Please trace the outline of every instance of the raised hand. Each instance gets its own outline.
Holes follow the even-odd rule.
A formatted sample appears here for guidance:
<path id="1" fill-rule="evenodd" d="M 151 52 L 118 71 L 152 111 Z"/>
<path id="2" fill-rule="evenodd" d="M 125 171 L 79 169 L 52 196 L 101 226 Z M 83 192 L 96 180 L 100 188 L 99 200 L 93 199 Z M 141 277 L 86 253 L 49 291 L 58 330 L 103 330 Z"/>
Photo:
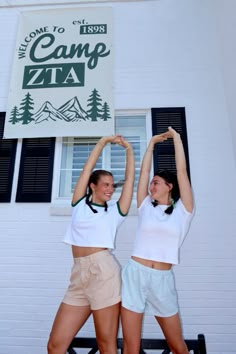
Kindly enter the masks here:
<path id="1" fill-rule="evenodd" d="M 120 140 L 120 137 L 122 136 L 118 135 L 113 135 L 111 136 L 105 136 L 100 139 L 98 143 L 100 143 L 104 146 L 108 143 L 112 143 L 117 144 L 115 143 L 119 144 Z"/>
<path id="2" fill-rule="evenodd" d="M 121 136 L 120 135 L 120 140 L 119 145 L 127 149 L 131 147 L 131 145 L 126 139 Z"/>
<path id="3" fill-rule="evenodd" d="M 154 144 L 165 141 L 166 139 L 167 141 L 167 139 L 172 137 L 172 134 L 168 131 L 161 134 L 157 135 L 155 135 L 152 137 L 152 141 Z"/>
<path id="4" fill-rule="evenodd" d="M 168 136 L 174 139 L 175 138 L 180 138 L 180 134 L 170 126 L 168 128 L 168 132 L 166 132 L 170 135 Z"/>

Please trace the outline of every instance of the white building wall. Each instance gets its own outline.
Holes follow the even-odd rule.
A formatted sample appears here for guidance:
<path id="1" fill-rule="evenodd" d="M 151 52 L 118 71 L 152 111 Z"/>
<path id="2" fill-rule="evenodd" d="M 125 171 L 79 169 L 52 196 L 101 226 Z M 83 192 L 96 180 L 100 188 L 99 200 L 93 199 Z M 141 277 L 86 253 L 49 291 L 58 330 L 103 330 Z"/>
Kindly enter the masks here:
<path id="1" fill-rule="evenodd" d="M 215 18 L 215 22 L 216 26 L 217 36 L 219 40 L 219 48 L 221 63 L 222 63 L 221 67 L 222 71 L 225 90 L 225 94 L 227 105 L 227 109 L 228 115 L 230 119 L 232 136 L 233 143 L 234 149 L 234 159 L 236 162 L 236 122 L 235 118 L 236 114 L 235 95 L 236 89 L 236 67 L 235 63 L 236 59 L 236 52 L 235 29 L 235 24 L 236 2 L 233 0 L 229 0 L 225 1 L 221 0 L 211 0 L 211 10 Z"/>
<path id="2" fill-rule="evenodd" d="M 236 266 L 235 256 L 236 238 L 235 218 L 236 214 L 235 170 L 231 129 L 225 92 L 219 39 L 211 0 L 165 0 L 147 1 L 112 1 L 108 4 L 114 8 L 115 88 L 115 109 L 120 110 L 149 109 L 153 107 L 185 107 L 187 124 L 191 177 L 196 203 L 196 212 L 190 231 L 182 248 L 182 264 L 175 267 L 175 271 L 185 338 L 196 338 L 198 333 L 205 333 L 208 354 L 235 354 L 236 340 L 236 279 L 233 272 Z M 54 316 L 68 283 L 72 260 L 69 247 L 65 246 L 61 241 L 70 217 L 62 214 L 64 209 L 52 204 L 14 203 L 21 143 L 19 142 L 16 161 L 12 202 L 7 204 L 0 204 L 0 354 L 45 354 L 47 340 Z M 5 111 L 9 85 L 12 55 L 17 28 L 17 18 L 20 10 L 37 9 L 37 7 L 8 7 L 6 2 L 6 8 L 0 8 L 0 111 Z M 126 262 L 130 255 L 137 219 L 134 208 L 118 233 L 116 254 L 122 265 Z M 143 337 L 163 337 L 153 318 L 146 316 L 143 331 Z M 85 336 L 94 336 L 92 321 L 90 319 L 79 334 Z M 59 162 L 56 158 L 54 176 L 59 173 Z M 106 6 L 105 2 L 83 6 Z"/>

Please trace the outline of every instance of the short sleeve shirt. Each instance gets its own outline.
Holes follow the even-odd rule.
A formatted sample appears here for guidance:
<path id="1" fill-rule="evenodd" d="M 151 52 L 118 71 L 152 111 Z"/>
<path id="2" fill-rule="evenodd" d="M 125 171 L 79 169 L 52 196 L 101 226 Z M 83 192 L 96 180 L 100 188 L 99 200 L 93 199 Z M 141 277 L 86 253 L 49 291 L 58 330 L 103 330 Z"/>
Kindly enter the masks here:
<path id="1" fill-rule="evenodd" d="M 152 204 L 151 196 L 147 196 L 138 209 L 139 221 L 132 255 L 138 257 L 150 260 L 164 262 L 174 264 L 179 264 L 179 250 L 188 231 L 193 214 L 187 211 L 180 199 L 176 202 L 173 212 L 169 215 L 164 213 L 164 210 L 169 206 L 165 205 L 159 205 L 155 207 Z"/>
<path id="2" fill-rule="evenodd" d="M 121 213 L 118 202 L 110 201 L 108 203 L 108 208 L 105 212 L 105 207 L 97 204 L 92 204 L 93 208 L 97 210 L 97 214 L 93 212 L 86 203 L 86 198 L 84 197 L 77 202 L 73 207 L 72 217 L 71 222 L 68 228 L 63 241 L 68 244 L 84 247 L 101 247 L 113 249 L 114 247 L 116 233 L 117 229 L 125 219 L 126 215 Z"/>

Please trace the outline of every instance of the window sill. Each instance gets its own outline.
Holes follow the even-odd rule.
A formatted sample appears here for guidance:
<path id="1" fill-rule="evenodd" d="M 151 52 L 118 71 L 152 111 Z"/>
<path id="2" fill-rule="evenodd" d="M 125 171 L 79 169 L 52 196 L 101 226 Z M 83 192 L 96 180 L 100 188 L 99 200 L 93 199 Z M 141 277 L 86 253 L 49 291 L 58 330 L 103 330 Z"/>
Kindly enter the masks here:
<path id="1" fill-rule="evenodd" d="M 59 201 L 51 203 L 50 210 L 50 215 L 53 216 L 71 216 L 72 212 L 72 208 L 70 204 L 71 203 L 68 199 L 68 202 L 64 201 Z M 133 201 L 131 206 L 129 210 L 128 216 L 137 216 L 137 210 L 135 201 Z"/>

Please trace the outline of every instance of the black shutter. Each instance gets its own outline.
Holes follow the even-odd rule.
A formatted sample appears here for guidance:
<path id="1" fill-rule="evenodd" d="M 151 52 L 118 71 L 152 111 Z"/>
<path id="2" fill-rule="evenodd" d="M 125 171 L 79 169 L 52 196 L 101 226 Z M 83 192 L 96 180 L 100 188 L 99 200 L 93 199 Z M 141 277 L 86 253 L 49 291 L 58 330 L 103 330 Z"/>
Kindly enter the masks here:
<path id="1" fill-rule="evenodd" d="M 181 136 L 185 152 L 187 167 L 187 171 L 190 179 L 189 152 L 188 151 L 187 130 L 186 126 L 185 107 L 178 107 L 176 108 L 152 108 L 152 131 L 153 135 L 157 135 L 167 131 L 169 126 L 175 129 Z M 175 173 L 176 171 L 174 149 L 174 147 L 172 139 L 168 139 L 168 140 L 160 144 L 156 144 L 154 150 L 154 171 L 157 170 L 167 169 Z"/>
<path id="2" fill-rule="evenodd" d="M 11 195 L 13 178 L 16 152 L 17 143 L 17 139 L 2 139 L 3 135 L 5 119 L 5 113 L 0 111 L 0 202 L 11 202 Z"/>
<path id="3" fill-rule="evenodd" d="M 28 138 L 23 140 L 19 174 L 16 202 L 50 202 L 51 200 L 52 183 L 55 143 L 55 138 Z"/>

